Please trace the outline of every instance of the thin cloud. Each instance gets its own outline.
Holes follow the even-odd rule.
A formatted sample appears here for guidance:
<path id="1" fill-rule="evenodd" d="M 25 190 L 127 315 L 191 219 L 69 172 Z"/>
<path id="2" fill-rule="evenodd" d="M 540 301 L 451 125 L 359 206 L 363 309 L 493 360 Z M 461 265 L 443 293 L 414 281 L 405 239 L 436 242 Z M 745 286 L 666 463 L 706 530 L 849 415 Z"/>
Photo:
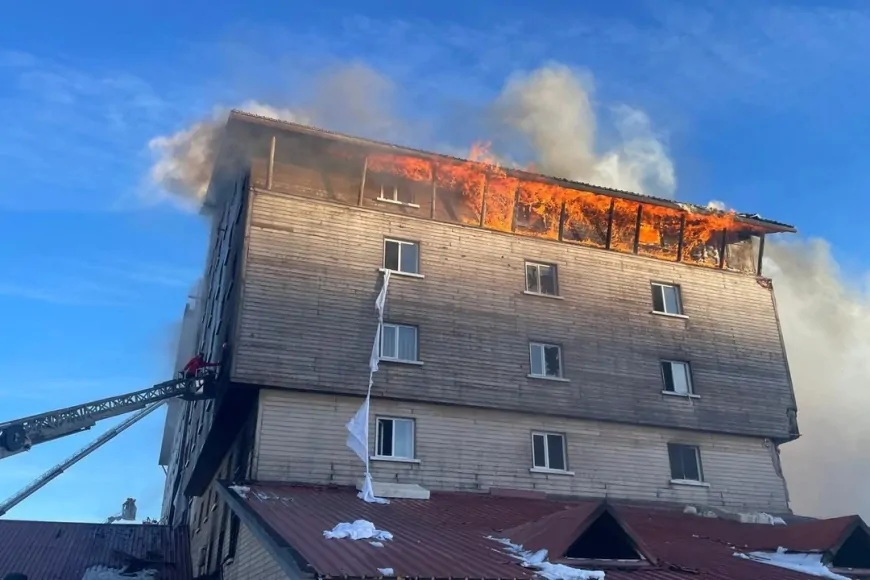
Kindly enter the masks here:
<path id="1" fill-rule="evenodd" d="M 134 187 L 143 139 L 172 109 L 148 82 L 124 71 L 88 71 L 26 53 L 6 51 L 0 54 L 0 80 L 7 89 L 0 103 L 0 123 L 4 127 L 0 141 L 0 178 L 5 183 L 0 198 L 0 209 L 8 211 L 106 211 L 114 208 L 112 203 L 124 189 Z M 111 176 L 111 186 L 107 188 L 107 176 Z"/>
<path id="2" fill-rule="evenodd" d="M 197 269 L 190 267 L 182 267 L 164 263 L 97 259 L 87 262 L 62 258 L 32 258 L 25 263 L 17 266 L 13 263 L 7 265 L 6 281 L 0 283 L 0 297 L 39 302 L 61 306 L 90 307 L 125 307 L 136 303 L 153 293 L 154 287 L 173 289 L 188 288 L 197 275 Z"/>

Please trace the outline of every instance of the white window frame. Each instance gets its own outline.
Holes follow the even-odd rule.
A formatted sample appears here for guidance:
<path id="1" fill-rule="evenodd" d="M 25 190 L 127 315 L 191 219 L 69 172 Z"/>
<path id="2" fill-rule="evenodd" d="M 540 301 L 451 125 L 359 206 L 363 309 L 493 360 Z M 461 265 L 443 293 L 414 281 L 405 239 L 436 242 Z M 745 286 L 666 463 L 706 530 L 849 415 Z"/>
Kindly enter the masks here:
<path id="1" fill-rule="evenodd" d="M 671 284 L 660 282 L 651 282 L 651 288 L 653 293 L 658 292 L 662 300 L 663 310 L 656 310 L 655 299 L 653 295 L 652 313 L 670 316 L 685 317 L 684 312 L 681 291 L 681 287 L 677 284 Z M 664 293 L 666 288 L 673 289 L 675 297 L 677 312 L 668 312 L 668 304 Z"/>
<path id="2" fill-rule="evenodd" d="M 660 362 L 660 370 L 662 382 L 662 392 L 671 395 L 688 396 L 690 397 L 695 395 L 692 368 L 690 362 L 670 359 L 662 359 Z M 665 375 L 664 365 L 670 365 L 672 377 L 675 377 L 674 366 L 682 367 L 685 373 L 687 391 L 683 392 L 675 390 L 671 391 L 667 389 L 667 381 Z M 676 389 L 676 380 L 674 384 Z"/>
<path id="3" fill-rule="evenodd" d="M 560 297 L 560 290 L 558 266 L 556 264 L 526 260 L 524 263 L 523 273 L 525 282 L 525 292 L 532 295 L 550 297 Z M 555 285 L 555 292 L 551 294 L 542 291 L 541 277 L 540 270 L 541 267 L 548 267 L 553 269 Z M 528 269 L 530 266 L 535 267 L 537 278 L 538 291 L 530 290 L 528 282 Z"/>
<path id="4" fill-rule="evenodd" d="M 386 185 L 382 183 L 380 186 L 380 190 L 378 199 L 382 201 L 387 201 L 397 203 L 401 203 L 398 197 L 398 185 Z M 390 196 L 385 195 L 385 191 L 388 191 L 391 190 L 392 195 Z"/>
<path id="5" fill-rule="evenodd" d="M 383 361 L 406 363 L 420 363 L 419 344 L 419 330 L 417 326 L 405 324 L 384 322 L 381 331 L 381 337 L 379 349 L 379 359 Z M 399 333 L 402 328 L 406 328 L 413 329 L 415 341 L 415 356 L 414 360 L 399 358 Z M 385 335 L 384 329 L 388 327 L 396 328 L 396 335 L 394 347 L 396 357 L 383 356 Z"/>
<path id="6" fill-rule="evenodd" d="M 699 446 L 686 443 L 670 442 L 668 445 L 668 465 L 672 483 L 695 485 L 700 485 L 705 486 L 704 473 L 701 457 L 701 452 Z M 670 450 L 671 446 L 692 449 L 694 452 L 695 463 L 697 470 L 699 479 L 690 479 L 674 477 L 673 469 L 671 465 L 670 456 Z"/>
<path id="7" fill-rule="evenodd" d="M 403 461 L 414 461 L 416 458 L 416 423 L 415 418 L 388 416 L 376 416 L 375 433 L 376 459 L 387 459 Z M 409 456 L 396 455 L 396 435 L 395 422 L 409 422 L 411 425 L 410 444 L 411 452 Z M 392 433 L 391 448 L 392 446 L 392 455 L 383 455 L 380 446 L 380 435 L 381 423 L 384 421 L 390 421 L 394 423 Z"/>
<path id="8" fill-rule="evenodd" d="M 529 377 L 535 378 L 555 380 L 564 380 L 564 363 L 561 345 L 550 343 L 546 343 L 538 341 L 529 341 Z M 558 375 L 548 375 L 546 361 L 546 348 L 554 348 L 558 349 L 559 357 L 559 371 Z M 533 365 L 534 347 L 541 347 L 541 352 L 542 360 L 540 361 L 543 374 L 535 374 Z"/>
<path id="9" fill-rule="evenodd" d="M 382 254 L 382 269 L 400 274 L 416 276 L 420 276 L 420 244 L 417 242 L 386 237 L 384 240 Z M 414 272 L 402 270 L 402 252 L 403 246 L 412 246 L 416 248 L 416 261 Z M 397 269 L 389 268 L 386 263 L 386 249 L 388 243 L 394 243 L 398 245 L 399 253 L 398 258 Z"/>
<path id="10" fill-rule="evenodd" d="M 549 471 L 563 473 L 570 473 L 567 456 L 567 438 L 564 433 L 545 431 L 533 431 L 531 435 L 532 470 L 543 471 Z M 549 436 L 556 436 L 562 438 L 562 449 L 563 469 L 554 468 L 550 466 L 549 446 L 548 439 Z M 542 437 L 544 444 L 544 458 L 545 466 L 543 467 L 537 465 L 535 461 L 535 437 Z"/>

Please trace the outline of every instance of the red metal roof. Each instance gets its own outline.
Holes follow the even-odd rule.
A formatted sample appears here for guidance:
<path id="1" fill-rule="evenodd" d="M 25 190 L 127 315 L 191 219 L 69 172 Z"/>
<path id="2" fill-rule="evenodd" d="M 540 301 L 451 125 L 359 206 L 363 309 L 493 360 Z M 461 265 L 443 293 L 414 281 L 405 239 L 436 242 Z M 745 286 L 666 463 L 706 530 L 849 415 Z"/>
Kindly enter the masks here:
<path id="1" fill-rule="evenodd" d="M 298 555 L 297 564 L 305 571 L 325 576 L 354 578 L 383 576 L 378 569 L 392 568 L 395 576 L 438 579 L 453 578 L 501 579 L 534 577 L 534 570 L 524 568 L 497 542 L 486 537 L 505 538 L 519 544 L 518 537 L 539 548 L 549 546 L 551 554 L 569 541 L 563 537 L 584 526 L 571 524 L 572 516 L 582 523 L 601 505 L 598 501 L 562 501 L 508 497 L 469 493 L 432 493 L 430 500 L 393 500 L 387 505 L 368 504 L 357 498 L 354 489 L 261 483 L 252 485 L 241 506 L 252 511 Z M 783 547 L 797 551 L 833 549 L 857 516 L 782 526 L 743 524 L 730 520 L 706 518 L 659 507 L 644 508 L 610 504 L 611 512 L 654 558 L 655 564 L 629 571 L 605 569 L 607 580 L 685 580 L 694 576 L 712 580 L 742 580 L 762 577 L 768 580 L 807 580 L 804 574 L 735 557 L 734 552 Z M 366 541 L 326 539 L 322 533 L 340 523 L 359 519 L 367 520 L 394 535 L 379 548 Z"/>
<path id="2" fill-rule="evenodd" d="M 159 569 L 161 580 L 189 580 L 193 578 L 186 529 L 155 525 L 103 524 L 0 520 L 0 577 L 13 572 L 25 574 L 32 580 L 81 580 L 88 568 L 101 565 L 111 568 L 121 568 L 126 562 L 121 552 L 138 558 L 164 563 L 147 566 Z"/>

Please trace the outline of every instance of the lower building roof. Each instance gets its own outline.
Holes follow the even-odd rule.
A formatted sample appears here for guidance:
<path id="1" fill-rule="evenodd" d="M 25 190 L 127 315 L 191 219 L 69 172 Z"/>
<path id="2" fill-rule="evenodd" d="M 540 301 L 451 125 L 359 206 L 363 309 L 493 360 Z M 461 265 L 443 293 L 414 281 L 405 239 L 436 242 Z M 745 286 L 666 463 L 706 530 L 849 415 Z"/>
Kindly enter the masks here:
<path id="1" fill-rule="evenodd" d="M 702 577 L 712 580 L 759 578 L 770 580 L 806 580 L 807 574 L 739 557 L 756 551 L 775 551 L 780 547 L 800 552 L 817 552 L 831 556 L 858 530 L 866 542 L 866 526 L 858 516 L 779 525 L 742 523 L 729 519 L 705 517 L 672 508 L 607 503 L 600 500 L 576 501 L 511 497 L 482 493 L 432 493 L 429 500 L 393 499 L 387 505 L 367 503 L 358 498 L 356 489 L 286 484 L 253 483 L 243 488 L 220 486 L 223 497 L 291 578 L 305 576 L 356 578 L 394 577 L 439 579 L 456 578 L 499 579 L 540 577 L 542 568 L 524 566 L 531 552 L 548 549 L 547 561 L 605 573 L 609 580 L 672 580 Z M 362 519 L 393 536 L 388 539 L 333 539 L 323 534 L 341 523 L 349 524 Z M 631 561 L 578 560 L 603 545 L 625 542 L 638 556 Z M 525 559 L 514 555 L 520 547 L 527 552 Z M 572 547 L 585 543 L 571 554 Z"/>
<path id="2" fill-rule="evenodd" d="M 30 580 L 82 580 L 90 578 L 112 578 L 114 571 L 121 578 L 137 578 L 136 572 L 155 570 L 151 577 L 163 580 L 189 580 L 193 578 L 187 532 L 186 528 L 172 528 L 160 525 L 103 524 L 0 520 L 0 578 L 15 573 L 24 575 Z"/>

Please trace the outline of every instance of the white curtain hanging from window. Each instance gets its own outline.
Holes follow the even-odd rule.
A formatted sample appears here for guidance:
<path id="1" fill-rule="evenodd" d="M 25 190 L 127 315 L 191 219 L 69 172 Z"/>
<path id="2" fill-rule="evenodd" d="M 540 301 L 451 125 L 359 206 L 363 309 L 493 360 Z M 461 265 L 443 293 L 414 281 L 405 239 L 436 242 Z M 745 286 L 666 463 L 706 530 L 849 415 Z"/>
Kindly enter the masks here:
<path id="1" fill-rule="evenodd" d="M 378 371 L 379 364 L 381 336 L 383 329 L 383 323 L 384 311 L 391 271 L 387 270 L 384 274 L 382 287 L 377 297 L 375 304 L 378 314 L 378 324 L 374 340 L 369 364 L 370 370 L 367 394 L 363 403 L 359 409 L 346 425 L 349 432 L 347 439 L 347 446 L 356 453 L 365 464 L 365 473 L 363 487 L 358 496 L 365 501 L 371 503 L 390 503 L 386 499 L 376 497 L 373 491 L 372 481 L 370 473 L 368 441 L 369 443 L 369 423 L 370 397 L 373 384 L 374 373 Z"/>

